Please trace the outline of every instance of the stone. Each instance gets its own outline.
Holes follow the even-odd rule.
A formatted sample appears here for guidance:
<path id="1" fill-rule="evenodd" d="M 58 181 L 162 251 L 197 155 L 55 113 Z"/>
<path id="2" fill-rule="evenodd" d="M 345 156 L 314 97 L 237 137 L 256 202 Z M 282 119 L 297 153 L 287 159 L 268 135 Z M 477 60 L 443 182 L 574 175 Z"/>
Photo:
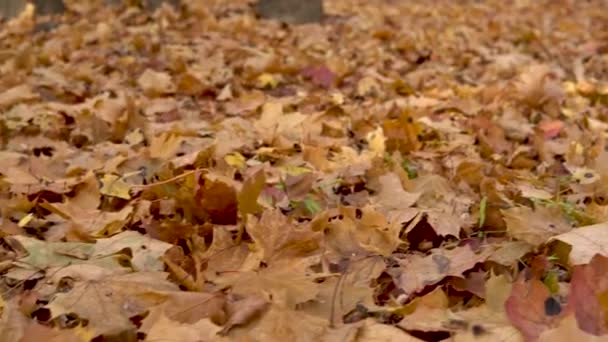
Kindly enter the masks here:
<path id="1" fill-rule="evenodd" d="M 15 17 L 24 10 L 25 7 L 28 2 L 32 2 L 36 7 L 36 14 L 41 15 L 47 15 L 60 14 L 64 12 L 66 8 L 64 4 L 63 0 L 0 0 L 0 16 L 5 19 L 9 19 Z M 166 2 L 178 8 L 181 0 L 140 0 L 145 9 L 153 10 L 161 6 L 162 3 Z M 105 5 L 117 5 L 128 1 L 130 0 L 104 0 Z"/>
<path id="2" fill-rule="evenodd" d="M 15 17 L 25 9 L 26 1 L 22 0 L 5 0 L 0 2 L 0 15 L 5 19 L 9 19 Z"/>
<path id="3" fill-rule="evenodd" d="M 35 6 L 37 15 L 47 15 L 60 14 L 65 11 L 65 6 L 62 0 L 36 0 L 32 1 Z"/>
<path id="4" fill-rule="evenodd" d="M 259 0 L 255 5 L 255 11 L 262 18 L 278 20 L 290 24 L 299 24 L 319 22 L 323 19 L 323 0 Z"/>

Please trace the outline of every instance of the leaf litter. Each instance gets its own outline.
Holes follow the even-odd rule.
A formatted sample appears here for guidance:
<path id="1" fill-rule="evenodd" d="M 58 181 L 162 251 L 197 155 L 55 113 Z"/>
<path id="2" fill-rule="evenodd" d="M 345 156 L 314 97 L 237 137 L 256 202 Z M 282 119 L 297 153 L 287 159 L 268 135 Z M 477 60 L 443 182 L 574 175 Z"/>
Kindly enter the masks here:
<path id="1" fill-rule="evenodd" d="M 249 1 L 189 1 L 177 9 L 162 5 L 154 13 L 135 7 L 107 7 L 93 1 L 67 3 L 69 10 L 51 31 L 37 31 L 31 5 L 20 17 L 0 24 L 0 136 L 0 291 L 0 331 L 5 341 L 233 341 L 537 341 L 604 340 L 608 331 L 608 258 L 607 113 L 606 4 L 600 1 L 372 2 L 353 0 L 325 1 L 326 18 L 322 22 L 296 25 L 255 17 Z"/>

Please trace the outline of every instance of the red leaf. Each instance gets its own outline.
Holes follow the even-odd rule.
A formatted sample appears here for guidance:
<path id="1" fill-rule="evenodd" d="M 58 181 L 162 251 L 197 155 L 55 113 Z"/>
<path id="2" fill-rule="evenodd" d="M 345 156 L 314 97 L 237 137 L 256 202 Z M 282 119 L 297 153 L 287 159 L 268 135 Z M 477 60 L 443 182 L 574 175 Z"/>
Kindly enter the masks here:
<path id="1" fill-rule="evenodd" d="M 559 322 L 566 312 L 559 302 L 551 296 L 548 290 L 542 282 L 538 280 L 532 280 L 524 283 L 520 282 L 514 284 L 510 296 L 505 303 L 505 310 L 512 323 L 524 336 L 526 341 L 536 341 L 542 332 L 556 326 Z"/>
<path id="2" fill-rule="evenodd" d="M 309 66 L 305 68 L 301 71 L 301 75 L 307 79 L 311 79 L 312 83 L 318 86 L 326 88 L 330 88 L 334 85 L 336 80 L 336 76 L 334 72 L 324 65 L 317 66 Z"/>
<path id="3" fill-rule="evenodd" d="M 563 128 L 564 128 L 564 124 L 562 121 L 558 120 L 554 120 L 550 121 L 545 121 L 539 124 L 539 128 L 543 133 L 545 139 L 551 139 L 557 137 L 560 133 Z"/>
<path id="4" fill-rule="evenodd" d="M 600 300 L 600 296 L 608 290 L 608 258 L 600 255 L 595 255 L 588 264 L 575 267 L 573 273 L 571 283 L 570 304 L 574 309 L 576 318 L 580 329 L 588 333 L 595 335 L 602 335 L 608 333 L 607 318 L 607 308 L 603 306 Z"/>

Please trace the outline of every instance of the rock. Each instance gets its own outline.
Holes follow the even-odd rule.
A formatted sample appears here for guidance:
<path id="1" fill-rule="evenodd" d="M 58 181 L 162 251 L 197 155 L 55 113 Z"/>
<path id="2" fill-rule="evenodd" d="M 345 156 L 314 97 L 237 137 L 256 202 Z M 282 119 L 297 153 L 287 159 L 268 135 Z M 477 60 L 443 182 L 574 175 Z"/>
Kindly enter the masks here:
<path id="1" fill-rule="evenodd" d="M 39 15 L 45 15 L 60 14 L 64 12 L 66 8 L 64 4 L 63 0 L 30 0 L 36 7 L 36 13 Z M 28 2 L 28 0 L 0 0 L 0 16 L 5 19 L 9 19 L 15 17 L 24 10 L 25 6 Z M 166 2 L 178 8 L 181 0 L 140 0 L 146 9 L 153 10 L 159 7 L 162 3 Z M 104 0 L 104 3 L 108 5 L 115 5 L 123 3 L 130 0 Z"/>
<path id="2" fill-rule="evenodd" d="M 164 3 L 168 3 L 173 6 L 177 8 L 180 4 L 180 0 L 136 0 L 138 1 L 130 0 L 105 0 L 105 3 L 109 5 L 118 5 L 122 3 L 139 3 L 143 5 L 143 7 L 149 10 L 153 10 L 159 7 Z"/>
<path id="3" fill-rule="evenodd" d="M 320 22 L 323 18 L 323 0 L 258 0 L 255 6 L 255 11 L 261 18 L 274 19 L 287 23 L 294 24 L 299 24 L 316 22 Z"/>
<path id="4" fill-rule="evenodd" d="M 59 14 L 65 12 L 65 6 L 62 0 L 36 0 L 32 1 L 35 6 L 37 15 L 46 15 Z"/>
<path id="5" fill-rule="evenodd" d="M 5 0 L 0 2 L 0 14 L 4 19 L 8 19 L 12 18 L 16 16 L 24 10 L 26 3 L 24 0 Z"/>

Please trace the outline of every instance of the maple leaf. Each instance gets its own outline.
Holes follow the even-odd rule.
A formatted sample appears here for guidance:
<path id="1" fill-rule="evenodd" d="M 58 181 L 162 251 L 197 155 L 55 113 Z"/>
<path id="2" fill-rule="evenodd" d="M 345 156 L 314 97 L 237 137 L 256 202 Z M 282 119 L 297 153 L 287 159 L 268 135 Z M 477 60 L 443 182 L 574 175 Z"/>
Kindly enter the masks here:
<path id="1" fill-rule="evenodd" d="M 574 313 L 578 323 L 578 327 L 585 332 L 597 336 L 608 334 L 608 303 L 607 299 L 608 287 L 608 282 L 605 277 L 606 271 L 608 268 L 608 258 L 600 255 L 595 255 L 589 262 L 589 264 L 576 266 L 573 271 L 571 282 L 570 295 L 568 304 L 574 308 Z"/>
<path id="2" fill-rule="evenodd" d="M 284 258 L 288 258 L 296 256 L 303 256 L 318 249 L 320 234 L 312 231 L 309 227 L 305 226 L 299 227 L 289 222 L 288 218 L 281 214 L 279 210 L 268 210 L 263 212 L 261 217 L 258 221 L 250 215 L 245 229 L 255 242 L 253 248 L 259 249 L 262 255 L 262 260 L 267 263 Z"/>
<path id="3" fill-rule="evenodd" d="M 600 224 L 580 227 L 576 229 L 553 237 L 552 240 L 557 240 L 562 241 L 568 244 L 572 247 L 569 257 L 570 262 L 574 265 L 588 264 L 596 254 L 608 256 L 608 249 L 605 247 L 607 242 L 606 223 L 598 223 Z"/>
<path id="4" fill-rule="evenodd" d="M 340 276 L 330 275 L 323 281 L 319 287 L 319 292 L 315 299 L 299 305 L 302 310 L 306 312 L 329 320 L 333 325 L 343 320 L 343 316 L 355 309 L 357 305 L 363 305 L 367 307 L 374 307 L 373 294 L 372 279 L 377 279 L 384 270 L 385 264 L 381 257 L 377 256 L 369 256 L 349 261 L 345 261 L 340 264 Z"/>
<path id="5" fill-rule="evenodd" d="M 76 283 L 69 291 L 56 294 L 51 302 L 47 306 L 52 317 L 73 313 L 80 319 L 89 321 L 88 326 L 94 336 L 119 337 L 131 340 L 135 334 L 135 328 L 129 319 L 145 312 L 146 308 L 155 305 L 163 296 L 161 291 L 169 291 L 177 289 L 175 285 L 167 281 L 165 273 L 143 272 L 128 274 L 102 279 L 94 279 Z"/>
<path id="6" fill-rule="evenodd" d="M 491 254 L 491 250 L 487 248 L 483 249 L 477 254 L 467 245 L 462 245 L 449 250 L 439 248 L 431 250 L 429 255 L 411 254 L 402 259 L 398 260 L 399 264 L 399 268 L 391 270 L 396 284 L 404 293 L 405 297 L 409 297 L 428 286 L 434 285 L 448 276 L 461 276 L 462 273 L 474 267 L 477 263 L 485 261 Z"/>
<path id="7" fill-rule="evenodd" d="M 381 187 L 376 197 L 375 197 L 379 206 L 391 210 L 396 210 L 408 208 L 414 205 L 420 196 L 420 193 L 409 192 L 405 191 L 399 178 L 395 173 L 391 173 L 380 176 L 378 180 Z"/>
<path id="8" fill-rule="evenodd" d="M 200 207 L 202 210 L 208 217 L 211 222 L 218 224 L 232 224 L 236 223 L 237 217 L 238 203 L 236 190 L 228 184 L 219 179 L 217 180 L 204 178 L 202 186 L 197 191 L 195 196 L 200 199 Z"/>
<path id="9" fill-rule="evenodd" d="M 225 274 L 223 277 L 215 279 L 218 284 L 224 286 L 229 286 L 233 289 L 233 293 L 241 295 L 256 295 L 261 296 L 267 301 L 272 302 L 287 308 L 294 308 L 299 304 L 315 299 L 319 291 L 319 284 L 315 283 L 315 275 L 307 271 L 311 265 L 318 261 L 317 257 L 303 259 L 283 259 L 257 271 L 243 270 L 236 274 Z"/>
<path id="10" fill-rule="evenodd" d="M 398 310 L 406 314 L 404 318 L 399 324 L 401 328 L 425 331 L 448 331 L 452 333 L 456 341 L 497 341 L 523 341 L 523 337 L 510 323 L 505 313 L 504 304 L 511 292 L 512 285 L 505 276 L 491 275 L 485 284 L 486 302 L 480 306 L 467 309 L 448 308 L 448 299 L 443 290 L 439 288 L 424 296 L 416 299 Z"/>
<path id="11" fill-rule="evenodd" d="M 153 341 L 158 340 L 200 341 L 212 341 L 222 329 L 221 327 L 215 324 L 210 319 L 202 319 L 194 323 L 181 323 L 171 319 L 163 315 L 156 321 L 154 325 L 147 334 L 146 338 Z"/>
<path id="12" fill-rule="evenodd" d="M 264 187 L 266 180 L 263 168 L 259 170 L 246 179 L 241 190 L 237 196 L 238 206 L 239 212 L 243 218 L 250 214 L 254 214 L 260 211 L 261 207 L 258 203 L 258 198 Z"/>
<path id="13" fill-rule="evenodd" d="M 371 208 L 342 208 L 341 210 L 332 212 L 326 212 L 322 215 L 319 215 L 313 224 L 315 230 L 322 230 L 324 233 L 324 245 L 338 256 L 350 256 L 372 254 L 388 255 L 393 252 L 400 242 L 399 235 L 401 228 L 399 222 L 389 222 L 384 214 Z"/>
<path id="14" fill-rule="evenodd" d="M 150 69 L 146 69 L 137 80 L 138 85 L 142 88 L 143 91 L 149 94 L 154 95 L 160 95 L 174 92 L 176 89 L 176 87 L 172 80 L 170 75 L 166 73 L 162 72 L 158 72 Z"/>
<path id="15" fill-rule="evenodd" d="M 35 17 L 61 1 L 33 1 L 20 16 L 2 3 L 0 12 L 14 15 L 1 27 L 0 108 L 0 282 L 11 288 L 0 301 L 0 330 L 3 341 L 131 339 L 231 340 L 414 341 L 447 338 L 457 341 L 588 340 L 606 337 L 607 287 L 605 283 L 608 159 L 604 140 L 608 87 L 605 81 L 605 27 L 581 32 L 603 13 L 597 2 L 509 2 L 489 0 L 486 7 L 459 1 L 440 7 L 409 1 L 370 2 L 335 0 L 323 23 L 295 24 L 257 18 L 245 2 L 183 2 L 179 8 L 176 0 L 129 1 L 129 7 L 101 6 L 99 1 L 65 1 L 69 13 Z M 263 0 L 254 9 L 292 21 L 298 14 L 319 19 L 321 0 Z M 394 22 L 395 14 L 409 26 L 405 35 Z M 524 266 L 515 286 L 506 280 Z M 552 19 L 539 29 L 540 16 Z"/>
<path id="16" fill-rule="evenodd" d="M 510 296 L 505 303 L 505 310 L 513 325 L 517 327 L 525 337 L 526 341 L 536 341 L 542 333 L 544 331 L 557 326 L 558 323 L 569 311 L 562 308 L 562 304 L 558 302 L 556 298 L 552 297 L 544 284 L 538 280 L 531 280 L 527 282 L 518 282 L 513 285 L 512 292 Z"/>
<path id="17" fill-rule="evenodd" d="M 336 80 L 336 76 L 334 72 L 324 65 L 320 65 L 316 66 L 312 65 L 301 70 L 301 75 L 308 79 L 312 80 L 312 83 L 320 87 L 326 88 L 330 88 L 335 84 Z"/>
<path id="18" fill-rule="evenodd" d="M 99 239 L 95 245 L 91 256 L 98 258 L 111 255 L 120 251 L 127 249 L 132 256 L 131 260 L 131 264 L 135 271 L 162 271 L 163 267 L 163 263 L 161 257 L 171 246 L 170 244 L 157 240 L 133 231 L 126 231 L 106 239 Z"/>
<path id="19" fill-rule="evenodd" d="M 507 232 L 511 237 L 536 245 L 542 244 L 552 237 L 569 231 L 572 229 L 563 216 L 560 209 L 555 207 L 552 208 L 539 206 L 534 209 L 523 207 L 514 207 L 509 209 L 501 210 L 506 224 Z"/>
<path id="20" fill-rule="evenodd" d="M 569 315 L 560 321 L 558 326 L 548 330 L 543 331 L 538 340 L 540 342 L 560 342 L 577 341 L 600 342 L 605 340 L 605 336 L 596 336 L 588 333 L 580 329 L 574 316 L 575 315 Z"/>

